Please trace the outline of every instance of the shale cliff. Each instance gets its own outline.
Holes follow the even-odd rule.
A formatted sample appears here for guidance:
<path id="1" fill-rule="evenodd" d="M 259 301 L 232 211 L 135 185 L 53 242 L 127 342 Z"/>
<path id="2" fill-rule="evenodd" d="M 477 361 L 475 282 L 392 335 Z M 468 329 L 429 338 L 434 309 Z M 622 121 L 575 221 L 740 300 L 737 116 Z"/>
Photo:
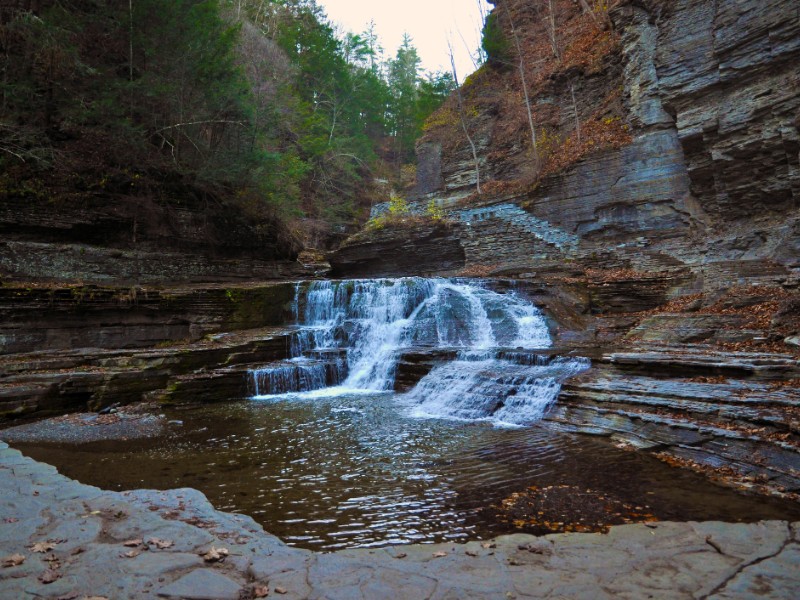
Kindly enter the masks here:
<path id="1" fill-rule="evenodd" d="M 562 288 L 580 289 L 591 297 L 591 313 L 653 309 L 669 299 L 694 293 L 713 294 L 736 286 L 762 284 L 796 291 L 800 269 L 800 92 L 800 8 L 791 0 L 626 0 L 585 12 L 586 3 L 563 0 L 549 3 L 497 0 L 493 15 L 506 40 L 505 57 L 491 61 L 463 83 L 461 109 L 455 97 L 428 121 L 426 136 L 418 142 L 420 164 L 413 211 L 423 216 L 431 205 L 449 225 L 447 235 L 431 236 L 426 216 L 393 221 L 355 237 L 332 257 L 334 268 L 340 274 L 380 273 L 376 260 L 401 240 L 429 265 L 439 253 L 445 257 L 438 272 L 489 275 L 537 275 L 537 280 L 556 279 Z M 401 264 L 383 262 L 385 273 L 412 272 L 416 259 L 407 251 Z M 461 118 L 477 148 L 483 194 L 476 194 L 476 170 Z M 520 72 L 525 74 L 537 144 L 533 149 Z"/>
<path id="2" fill-rule="evenodd" d="M 800 491 L 800 337 L 800 5 L 792 0 L 625 0 L 610 2 L 495 0 L 491 58 L 426 125 L 426 135 L 418 142 L 419 170 L 409 214 L 376 213 L 371 224 L 331 256 L 334 272 L 342 276 L 413 274 L 421 263 L 429 274 L 516 278 L 516 288 L 535 298 L 552 319 L 557 345 L 595 357 L 593 369 L 566 384 L 558 404 L 547 418 L 556 427 L 609 437 L 624 446 L 646 449 L 666 460 L 783 491 Z"/>

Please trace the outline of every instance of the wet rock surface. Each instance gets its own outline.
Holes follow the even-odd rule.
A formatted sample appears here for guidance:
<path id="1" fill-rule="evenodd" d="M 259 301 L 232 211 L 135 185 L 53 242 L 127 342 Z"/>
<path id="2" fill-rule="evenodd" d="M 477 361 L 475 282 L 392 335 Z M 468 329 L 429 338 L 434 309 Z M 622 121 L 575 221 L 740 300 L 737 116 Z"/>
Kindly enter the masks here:
<path id="1" fill-rule="evenodd" d="M 168 424 L 164 417 L 156 414 L 151 414 L 142 410 L 122 409 L 109 414 L 81 413 L 68 415 L 4 429 L 0 434 L 3 440 L 10 443 L 84 443 L 114 440 L 128 440 L 155 437 L 163 433 Z M 157 406 L 147 407 L 157 409 Z"/>
<path id="2" fill-rule="evenodd" d="M 289 598 L 537 598 L 558 597 L 585 598 L 653 597 L 690 598 L 745 598 L 760 594 L 773 598 L 792 598 L 800 582 L 796 568 L 798 524 L 774 521 L 746 525 L 717 523 L 656 523 L 613 527 L 608 534 L 561 534 L 537 538 L 526 535 L 505 536 L 491 541 L 454 544 L 404 546 L 323 554 L 290 548 L 264 531 L 248 517 L 216 512 L 203 495 L 194 490 L 108 492 L 80 484 L 0 443 L 0 503 L 4 518 L 0 525 L 0 558 L 8 565 L 0 569 L 0 591 L 6 596 L 140 598 L 144 597 L 205 598 L 250 598 L 265 594 Z M 5 559 L 15 554 L 25 558 L 19 565 Z"/>
<path id="3" fill-rule="evenodd" d="M 0 416 L 15 418 L 64 413 L 71 411 L 97 410 L 114 405 L 125 405 L 150 399 L 166 402 L 192 401 L 196 402 L 215 401 L 245 396 L 248 392 L 247 372 L 271 361 L 286 358 L 293 327 L 270 327 L 209 335 L 197 341 L 128 350 L 107 350 L 95 348 L 7 355 L 0 357 Z"/>

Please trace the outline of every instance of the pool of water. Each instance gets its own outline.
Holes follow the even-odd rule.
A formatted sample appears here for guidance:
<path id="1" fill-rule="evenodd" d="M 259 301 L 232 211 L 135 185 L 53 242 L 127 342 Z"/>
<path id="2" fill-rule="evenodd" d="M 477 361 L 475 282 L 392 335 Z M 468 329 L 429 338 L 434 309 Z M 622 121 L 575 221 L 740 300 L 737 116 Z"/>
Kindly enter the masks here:
<path id="1" fill-rule="evenodd" d="M 532 504 L 548 516 L 549 527 L 566 528 L 581 520 L 580 497 L 585 507 L 624 519 L 626 513 L 647 519 L 749 521 L 769 518 L 800 519 L 800 507 L 793 503 L 745 495 L 714 485 L 692 473 L 671 468 L 643 454 L 622 451 L 602 440 L 554 432 L 545 425 L 503 429 L 486 422 L 470 422 L 416 417 L 407 399 L 391 393 L 333 393 L 329 391 L 252 401 L 239 401 L 168 411 L 168 418 L 183 421 L 160 439 L 75 445 L 17 445 L 27 455 L 57 466 L 62 474 L 107 489 L 194 487 L 204 492 L 218 509 L 250 515 L 289 544 L 320 550 L 484 538 L 518 529 L 542 531 L 541 521 L 534 529 L 517 517 L 506 519 L 498 508 L 515 493 L 539 493 Z M 540 491 L 566 490 L 559 495 Z"/>

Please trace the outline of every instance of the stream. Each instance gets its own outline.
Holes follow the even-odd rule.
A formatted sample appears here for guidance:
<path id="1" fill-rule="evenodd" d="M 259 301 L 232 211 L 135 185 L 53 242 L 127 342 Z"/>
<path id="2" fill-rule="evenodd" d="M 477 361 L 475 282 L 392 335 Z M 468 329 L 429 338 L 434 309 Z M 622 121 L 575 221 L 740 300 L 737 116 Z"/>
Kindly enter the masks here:
<path id="1" fill-rule="evenodd" d="M 65 475 L 108 489 L 195 487 L 204 492 L 219 510 L 248 514 L 291 545 L 321 550 L 477 539 L 510 532 L 599 531 L 611 524 L 648 520 L 710 520 L 743 521 L 800 516 L 797 506 L 774 499 L 748 496 L 715 485 L 699 475 L 670 467 L 643 453 L 626 452 L 600 440 L 559 433 L 538 422 L 557 399 L 562 381 L 590 367 L 588 359 L 553 355 L 546 320 L 535 306 L 513 291 L 499 292 L 471 280 L 409 279 L 298 283 L 292 309 L 297 326 L 288 359 L 250 370 L 251 397 L 212 404 L 169 408 L 165 415 L 176 423 L 166 435 L 148 440 L 67 445 L 18 445 L 26 454 L 57 466 Z M 401 357 L 412 350 L 435 358 L 410 392 L 394 392 L 395 376 Z"/>

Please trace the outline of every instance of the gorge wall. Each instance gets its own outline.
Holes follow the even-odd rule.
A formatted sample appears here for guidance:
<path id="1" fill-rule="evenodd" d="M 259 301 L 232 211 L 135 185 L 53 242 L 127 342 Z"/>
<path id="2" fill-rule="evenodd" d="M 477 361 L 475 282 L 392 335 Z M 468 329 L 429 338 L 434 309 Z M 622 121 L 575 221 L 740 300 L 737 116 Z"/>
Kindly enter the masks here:
<path id="1" fill-rule="evenodd" d="M 415 207 L 421 214 L 432 200 L 453 223 L 451 237 L 465 252 L 462 268 L 483 274 L 564 273 L 596 268 L 677 274 L 670 293 L 714 290 L 738 284 L 764 282 L 796 287 L 800 263 L 800 135 L 798 131 L 800 63 L 800 8 L 790 0 L 621 1 L 604 11 L 588 14 L 573 0 L 554 2 L 560 57 L 554 57 L 549 41 L 547 4 L 497 0 L 494 12 L 507 37 L 512 40 L 511 21 L 520 40 L 537 134 L 538 168 L 532 152 L 515 50 L 509 49 L 506 64 L 490 62 L 467 80 L 462 90 L 468 127 L 477 146 L 484 194 L 475 194 L 475 168 L 454 102 L 429 119 L 427 135 L 418 144 L 420 163 Z M 361 235 L 333 256 L 333 266 L 343 273 L 368 260 L 366 248 L 390 244 L 386 230 L 371 238 Z M 413 226 L 398 226 L 398 238 L 414 239 Z M 429 256 L 424 235 L 417 252 Z M 453 271 L 450 261 L 444 261 L 442 271 Z"/>
<path id="2" fill-rule="evenodd" d="M 548 2 L 496 0 L 493 14 L 507 41 L 505 56 L 491 61 L 463 83 L 461 107 L 456 96 L 428 121 L 425 136 L 418 142 L 419 170 L 409 215 L 382 214 L 329 258 L 338 275 L 412 275 L 418 263 L 434 274 L 511 278 L 551 316 L 556 345 L 594 357 L 594 368 L 567 383 L 555 409 L 546 417 L 554 427 L 608 437 L 623 446 L 644 449 L 670 462 L 717 474 L 725 472 L 748 486 L 765 486 L 780 493 L 800 491 L 800 132 L 800 5 L 791 0 L 621 0 L 585 13 L 586 2 L 553 1 L 554 31 Z M 535 151 L 526 112 L 521 73 L 525 75 L 536 136 Z M 482 187 L 478 195 L 476 169 L 464 125 L 476 146 Z"/>
<path id="3" fill-rule="evenodd" d="M 302 266 L 296 262 L 298 245 L 276 220 L 261 222 L 248 217 L 241 209 L 173 176 L 171 180 L 158 180 L 159 193 L 136 189 L 139 176 L 118 176 L 115 181 L 104 182 L 101 189 L 87 190 L 77 198 L 56 199 L 41 191 L 17 188 L 10 180 L 0 182 L 4 198 L 0 205 L 0 282 L 81 282 L 97 284 L 132 285 L 168 282 L 204 282 L 286 278 L 304 273 Z"/>

